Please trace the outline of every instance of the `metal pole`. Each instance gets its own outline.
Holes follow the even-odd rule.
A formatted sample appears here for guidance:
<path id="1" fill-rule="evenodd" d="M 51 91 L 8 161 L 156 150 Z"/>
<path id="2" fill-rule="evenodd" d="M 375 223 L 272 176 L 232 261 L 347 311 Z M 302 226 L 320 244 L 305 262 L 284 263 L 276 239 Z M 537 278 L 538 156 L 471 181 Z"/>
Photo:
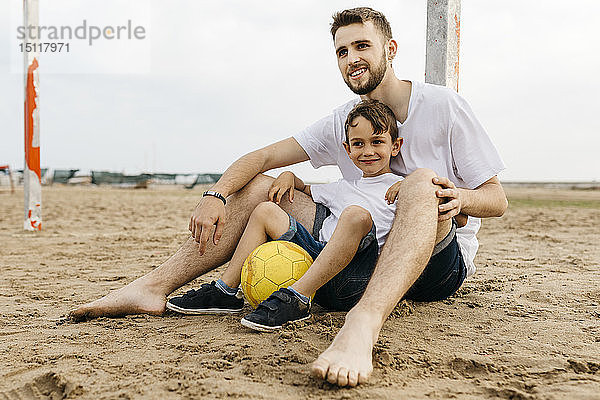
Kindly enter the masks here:
<path id="1" fill-rule="evenodd" d="M 426 63 L 425 80 L 426 82 L 450 87 L 458 91 L 459 64 L 460 26 L 460 0 L 428 0 L 427 5 L 427 27 L 426 50 Z"/>
<path id="2" fill-rule="evenodd" d="M 41 181 L 40 154 L 39 107 L 39 78 L 38 74 L 39 40 L 37 29 L 29 30 L 28 26 L 39 26 L 39 0 L 23 0 L 24 24 L 28 33 L 25 37 L 24 44 L 25 90 L 24 115 L 25 152 L 24 173 L 24 229 L 32 231 L 42 229 L 42 204 Z"/>

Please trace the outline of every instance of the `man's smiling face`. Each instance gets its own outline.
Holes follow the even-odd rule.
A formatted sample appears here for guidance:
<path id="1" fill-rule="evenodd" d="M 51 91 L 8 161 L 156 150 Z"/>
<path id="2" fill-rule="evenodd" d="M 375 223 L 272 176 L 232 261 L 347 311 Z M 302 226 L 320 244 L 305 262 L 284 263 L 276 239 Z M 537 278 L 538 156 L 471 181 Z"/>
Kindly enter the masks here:
<path id="1" fill-rule="evenodd" d="M 387 70 L 387 64 L 384 40 L 371 21 L 363 23 L 356 23 L 341 27 L 336 31 L 334 42 L 339 69 L 346 84 L 355 93 L 361 95 L 367 94 L 375 89 L 383 79 Z"/>

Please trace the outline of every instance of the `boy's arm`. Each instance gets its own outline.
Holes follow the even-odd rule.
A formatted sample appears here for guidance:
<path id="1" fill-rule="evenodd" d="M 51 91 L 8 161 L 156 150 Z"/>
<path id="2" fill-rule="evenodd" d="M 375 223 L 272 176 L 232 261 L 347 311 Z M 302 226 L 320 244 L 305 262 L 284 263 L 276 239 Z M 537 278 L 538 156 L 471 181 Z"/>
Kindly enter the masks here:
<path id="1" fill-rule="evenodd" d="M 295 189 L 299 190 L 308 195 L 312 197 L 311 190 L 311 185 L 306 184 L 299 178 L 292 173 L 294 176 L 294 185 Z"/>
<path id="2" fill-rule="evenodd" d="M 289 201 L 293 203 L 294 193 L 295 190 L 299 190 L 311 196 L 310 185 L 306 185 L 303 181 L 290 171 L 285 171 L 276 178 L 271 187 L 268 194 L 269 200 L 279 204 L 285 193 L 288 191 Z"/>

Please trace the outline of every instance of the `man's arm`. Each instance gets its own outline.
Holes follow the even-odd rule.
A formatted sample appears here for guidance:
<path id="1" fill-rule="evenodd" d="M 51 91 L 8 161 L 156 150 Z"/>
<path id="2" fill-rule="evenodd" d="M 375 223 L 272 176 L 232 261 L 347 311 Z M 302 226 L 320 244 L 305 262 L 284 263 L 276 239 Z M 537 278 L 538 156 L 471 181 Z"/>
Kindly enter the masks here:
<path id="1" fill-rule="evenodd" d="M 227 169 L 219 180 L 211 189 L 226 197 L 238 191 L 257 175 L 268 170 L 286 166 L 308 160 L 308 156 L 304 150 L 294 138 L 288 138 L 245 155 L 238 159 Z M 192 235 L 199 244 L 199 251 L 201 255 L 205 252 L 207 243 L 213 226 L 216 225 L 213 241 L 215 246 L 221 238 L 226 221 L 225 207 L 222 201 L 216 197 L 206 196 L 201 199 L 192 214 L 189 226 Z"/>
<path id="2" fill-rule="evenodd" d="M 508 204 L 505 193 L 497 177 L 498 176 L 494 176 L 476 188 L 472 189 L 456 188 L 453 182 L 446 178 L 438 177 L 434 178 L 433 183 L 443 187 L 437 191 L 437 197 L 448 199 L 447 202 L 439 205 L 439 221 L 450 219 L 460 213 L 475 217 L 485 218 L 486 217 L 499 217 L 503 215 L 507 208 Z"/>
<path id="3" fill-rule="evenodd" d="M 502 217 L 508 206 L 508 202 L 505 193 L 496 175 L 475 189 L 472 190 L 459 188 L 462 205 L 461 212 L 470 216 L 483 218 L 488 217 Z"/>
<path id="4" fill-rule="evenodd" d="M 305 151 L 294 138 L 288 138 L 273 144 L 247 154 L 243 156 L 236 161 L 227 169 L 219 180 L 211 189 L 220 193 L 226 197 L 236 192 L 244 186 L 253 178 L 260 173 L 276 168 L 287 166 L 308 160 L 309 158 Z"/>

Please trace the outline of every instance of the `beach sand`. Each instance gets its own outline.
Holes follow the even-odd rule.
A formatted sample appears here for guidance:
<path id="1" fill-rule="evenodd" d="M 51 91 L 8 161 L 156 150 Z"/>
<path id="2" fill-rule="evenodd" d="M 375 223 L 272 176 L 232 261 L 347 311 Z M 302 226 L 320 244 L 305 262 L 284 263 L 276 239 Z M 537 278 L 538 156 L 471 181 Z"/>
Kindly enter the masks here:
<path id="1" fill-rule="evenodd" d="M 478 269 L 453 298 L 437 303 L 401 302 L 385 324 L 374 351 L 374 372 L 369 383 L 352 389 L 340 389 L 308 376 L 309 363 L 326 348 L 343 323 L 345 314 L 315 309 L 312 319 L 274 333 L 255 333 L 239 325 L 240 316 L 133 316 L 114 319 L 102 318 L 82 323 L 64 322 L 63 318 L 72 307 L 95 299 L 160 265 L 189 235 L 187 221 L 203 190 L 159 187 L 142 190 L 110 188 L 53 186 L 44 188 L 44 231 L 33 234 L 22 230 L 23 193 L 0 192 L 0 235 L 0 399 L 59 398 L 103 399 L 128 398 L 177 399 L 183 398 L 314 399 L 449 399 L 600 399 L 600 191 L 587 191 L 509 188 L 510 207 L 503 218 L 485 220 L 479 235 L 481 245 L 476 261 Z M 218 269 L 176 292 L 180 293 L 218 276 Z"/>

